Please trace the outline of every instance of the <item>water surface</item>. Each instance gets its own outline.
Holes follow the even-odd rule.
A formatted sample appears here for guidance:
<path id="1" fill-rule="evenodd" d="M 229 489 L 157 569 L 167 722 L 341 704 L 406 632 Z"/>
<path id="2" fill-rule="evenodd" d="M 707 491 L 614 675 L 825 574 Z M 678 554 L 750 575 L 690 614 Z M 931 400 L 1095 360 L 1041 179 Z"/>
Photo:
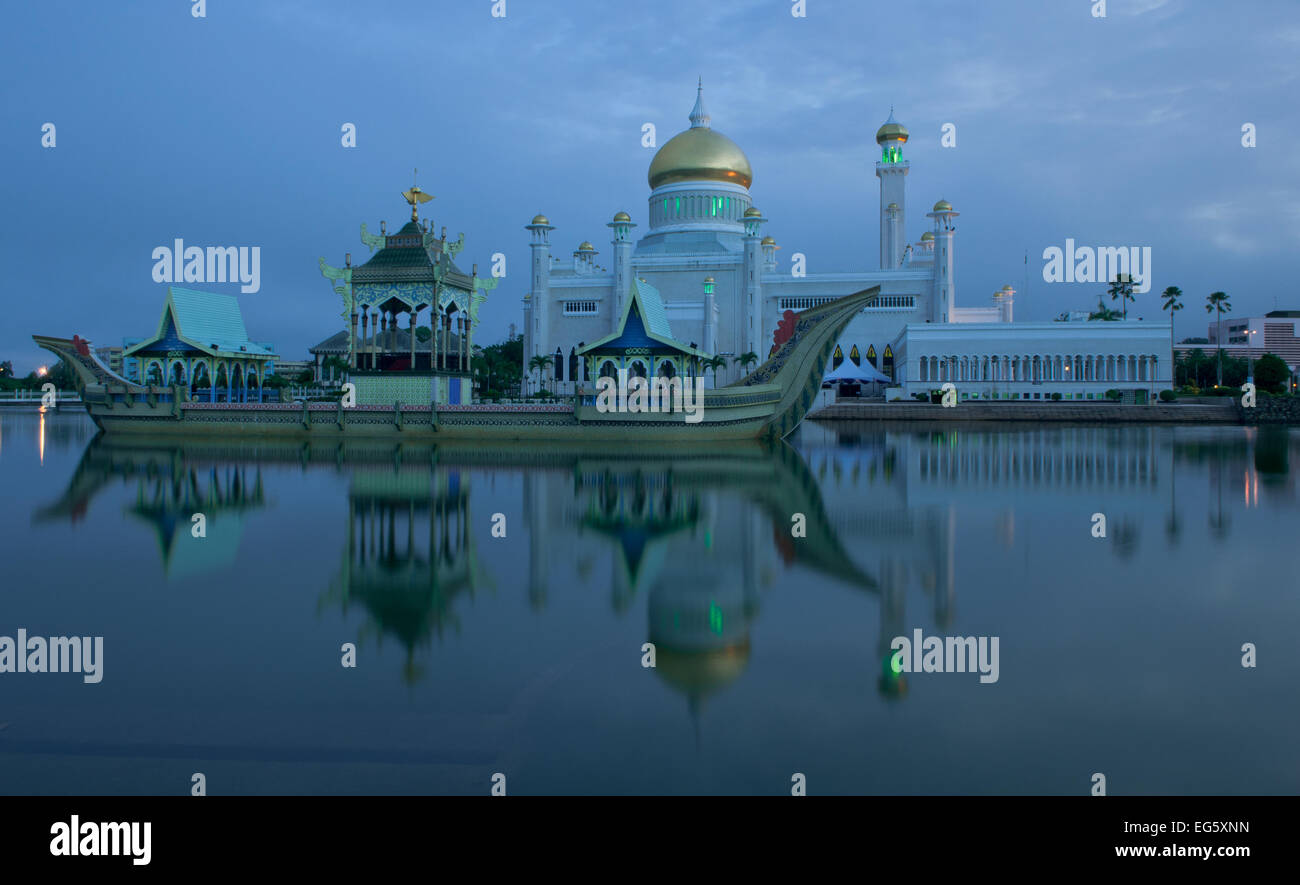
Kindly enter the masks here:
<path id="1" fill-rule="evenodd" d="M 486 793 L 501 771 L 511 793 L 788 793 L 792 773 L 805 773 L 810 793 L 1087 793 L 1093 772 L 1105 772 L 1110 794 L 1300 792 L 1295 684 L 1298 668 L 1296 432 L 1283 428 L 804 425 L 788 447 L 732 445 L 695 450 L 478 446 L 452 448 L 213 441 L 135 445 L 97 437 L 85 415 L 0 410 L 0 635 L 103 635 L 104 681 L 93 686 L 67 674 L 0 674 L 0 793 L 188 793 L 193 772 L 204 772 L 210 793 Z M 919 628 L 924 634 L 999 637 L 999 681 L 982 685 L 976 674 L 893 673 L 888 642 Z M 1258 668 L 1240 666 L 1244 642 L 1258 646 Z M 341 666 L 343 643 L 357 645 L 357 667 Z M 206 538 L 191 536 L 192 513 L 206 516 Z M 656 668 L 641 667 L 644 642 L 655 643 Z M 1106 515 L 1107 537 L 1093 537 L 1093 513 Z M 792 537 L 794 514 L 803 514 L 808 537 Z"/>

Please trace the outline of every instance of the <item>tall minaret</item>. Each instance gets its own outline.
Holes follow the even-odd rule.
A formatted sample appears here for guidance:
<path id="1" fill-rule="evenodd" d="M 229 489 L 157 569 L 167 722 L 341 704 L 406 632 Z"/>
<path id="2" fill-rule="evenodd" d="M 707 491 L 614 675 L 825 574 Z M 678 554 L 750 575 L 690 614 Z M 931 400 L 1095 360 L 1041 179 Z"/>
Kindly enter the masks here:
<path id="1" fill-rule="evenodd" d="M 549 333 L 549 301 L 550 253 L 549 232 L 554 229 L 545 215 L 538 214 L 526 228 L 532 233 L 530 245 L 531 253 L 531 297 L 527 347 L 524 354 L 524 373 L 528 375 L 527 362 L 531 357 L 548 353 L 548 344 L 546 337 Z"/>
<path id="2" fill-rule="evenodd" d="M 744 314 L 747 322 L 744 338 L 744 352 L 759 353 L 759 342 L 763 334 L 763 293 L 761 281 L 763 262 L 761 243 L 761 226 L 767 220 L 757 208 L 752 206 L 743 213 L 745 231 L 744 240 L 743 289 L 745 296 Z"/>
<path id="3" fill-rule="evenodd" d="M 949 323 L 950 310 L 955 304 L 955 267 L 953 250 L 954 228 L 951 220 L 959 215 L 947 200 L 939 200 L 927 216 L 934 219 L 935 254 L 934 267 L 934 292 L 929 309 L 931 322 Z"/>
<path id="4" fill-rule="evenodd" d="M 909 138 L 908 130 L 895 120 L 892 107 L 889 119 L 881 126 L 876 135 L 876 140 L 882 151 L 881 160 L 876 163 L 875 174 L 880 180 L 880 269 L 893 269 L 900 266 L 906 241 L 905 232 L 905 178 L 909 170 L 909 163 L 903 159 L 902 148 Z"/>
<path id="5" fill-rule="evenodd" d="M 633 245 L 631 239 L 631 228 L 635 227 L 628 213 L 620 210 L 607 226 L 612 229 L 613 263 L 614 282 L 613 287 L 613 310 L 611 323 L 616 324 L 621 316 L 625 300 L 628 296 L 630 286 L 632 279 L 632 267 L 631 262 Z"/>

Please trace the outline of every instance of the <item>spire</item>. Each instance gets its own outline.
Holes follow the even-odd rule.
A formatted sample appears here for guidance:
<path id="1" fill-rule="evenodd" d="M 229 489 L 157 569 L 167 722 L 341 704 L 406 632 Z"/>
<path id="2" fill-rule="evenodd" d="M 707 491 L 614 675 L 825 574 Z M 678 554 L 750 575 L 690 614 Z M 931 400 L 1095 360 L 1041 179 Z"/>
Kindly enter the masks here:
<path id="1" fill-rule="evenodd" d="M 691 128 L 709 128 L 711 118 L 704 106 L 702 95 L 702 77 L 700 77 L 697 89 L 697 98 L 693 109 L 690 115 Z"/>

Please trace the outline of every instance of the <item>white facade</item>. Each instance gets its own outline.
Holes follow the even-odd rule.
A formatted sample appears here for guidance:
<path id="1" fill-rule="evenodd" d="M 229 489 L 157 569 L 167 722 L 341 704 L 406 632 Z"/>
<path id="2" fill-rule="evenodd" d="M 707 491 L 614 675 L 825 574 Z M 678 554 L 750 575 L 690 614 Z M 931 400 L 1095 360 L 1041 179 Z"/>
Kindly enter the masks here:
<path id="1" fill-rule="evenodd" d="M 1049 399 L 1058 392 L 1063 400 L 1103 399 L 1109 389 L 1145 391 L 1153 394 L 1172 387 L 1168 323 L 1118 322 L 1062 322 L 999 324 L 908 324 L 895 340 L 896 377 L 907 395 L 939 389 L 944 383 L 953 382 L 960 399 Z"/>

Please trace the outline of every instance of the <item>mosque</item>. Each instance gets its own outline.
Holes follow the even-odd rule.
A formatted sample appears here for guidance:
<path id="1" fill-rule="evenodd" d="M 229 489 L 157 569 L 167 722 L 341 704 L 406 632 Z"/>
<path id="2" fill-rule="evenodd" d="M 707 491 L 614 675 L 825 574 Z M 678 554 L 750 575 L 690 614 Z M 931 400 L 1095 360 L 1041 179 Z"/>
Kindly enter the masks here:
<path id="1" fill-rule="evenodd" d="M 924 392 L 952 380 L 965 398 L 1093 398 L 1128 381 L 1143 395 L 1171 385 L 1169 325 L 1142 321 L 1013 323 L 1014 290 L 1007 285 L 982 306 L 957 306 L 954 221 L 960 215 L 949 200 L 940 199 L 924 214 L 926 230 L 909 243 L 905 186 L 910 164 L 903 154 L 910 132 L 891 115 L 875 134 L 881 153 L 874 167 L 879 186 L 879 268 L 841 273 L 798 274 L 790 262 L 780 266 L 777 240 L 763 228 L 770 221 L 752 202 L 754 173 L 742 148 L 712 126 L 700 83 L 688 128 L 661 146 L 650 165 L 646 232 L 637 240 L 634 219 L 624 210 L 611 216 L 608 269 L 590 239 L 581 242 L 568 260 L 552 254 L 551 234 L 558 228 L 540 213 L 526 227 L 531 236 L 530 292 L 524 297 L 524 371 L 528 377 L 534 356 L 548 358 L 560 390 L 621 368 L 638 375 L 672 375 L 685 365 L 693 371 L 701 354 L 723 357 L 728 365 L 716 374 L 719 386 L 735 380 L 769 355 L 783 326 L 801 311 L 877 285 L 881 294 L 845 328 L 837 353 L 867 363 L 899 386 L 896 397 Z M 622 357 L 609 355 L 611 338 L 618 342 Z"/>

